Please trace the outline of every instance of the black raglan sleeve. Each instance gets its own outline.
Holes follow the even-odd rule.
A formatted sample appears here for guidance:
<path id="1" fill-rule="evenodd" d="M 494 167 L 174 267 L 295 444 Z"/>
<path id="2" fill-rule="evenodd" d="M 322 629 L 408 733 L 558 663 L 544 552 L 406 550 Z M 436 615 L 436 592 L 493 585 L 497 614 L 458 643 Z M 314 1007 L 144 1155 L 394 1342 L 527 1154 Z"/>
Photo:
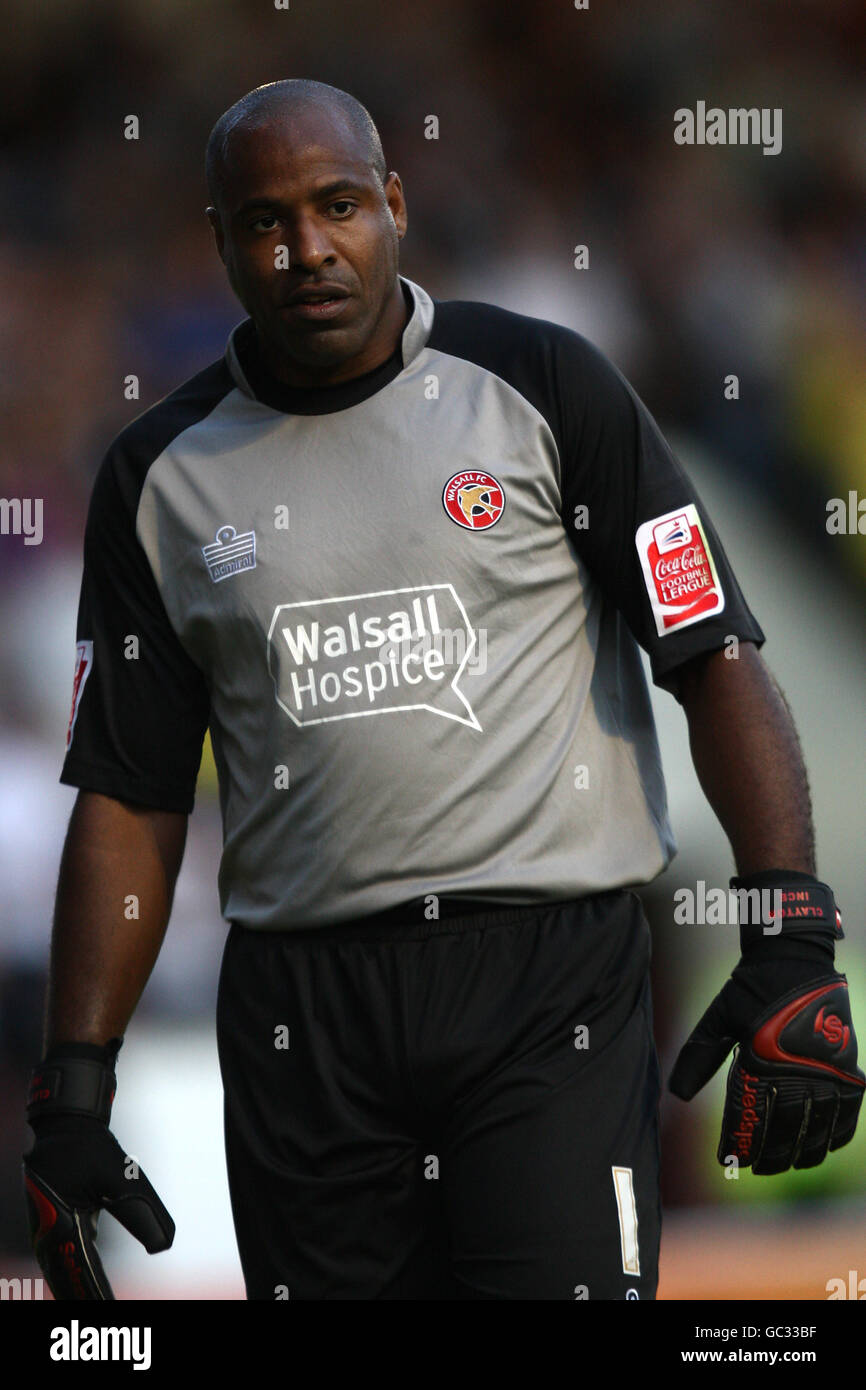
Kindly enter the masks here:
<path id="1" fill-rule="evenodd" d="M 76 657 L 72 705 L 60 782 L 149 808 L 186 813 L 191 812 L 209 710 L 209 695 L 204 676 L 182 647 L 168 619 L 148 560 L 136 534 L 135 521 L 142 482 L 142 469 L 124 448 L 122 435 L 102 462 L 91 497 L 84 539 L 84 567 L 78 608 Z"/>
<path id="2" fill-rule="evenodd" d="M 706 507 L 642 401 L 605 355 L 579 335 L 563 329 L 550 341 L 550 380 L 554 390 L 557 443 L 561 454 L 562 519 L 576 550 L 602 588 L 624 616 L 634 637 L 649 655 L 654 683 L 677 695 L 676 669 L 694 656 L 723 647 L 730 636 L 762 646 L 765 636 L 747 605 Z"/>

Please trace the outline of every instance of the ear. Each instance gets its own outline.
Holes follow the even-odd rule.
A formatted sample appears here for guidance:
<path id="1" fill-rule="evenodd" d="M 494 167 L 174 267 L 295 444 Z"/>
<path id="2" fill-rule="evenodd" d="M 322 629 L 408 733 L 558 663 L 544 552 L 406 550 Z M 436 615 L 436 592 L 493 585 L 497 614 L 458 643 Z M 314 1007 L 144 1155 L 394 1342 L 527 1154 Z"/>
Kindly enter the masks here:
<path id="1" fill-rule="evenodd" d="M 383 187 L 386 201 L 394 221 L 398 236 L 401 240 L 407 230 L 407 210 L 401 182 L 398 174 L 392 171 L 388 174 Z"/>
<path id="2" fill-rule="evenodd" d="M 224 248 L 224 234 L 220 215 L 218 211 L 215 207 L 210 206 L 205 210 L 214 236 L 217 250 L 221 260 L 225 263 Z"/>

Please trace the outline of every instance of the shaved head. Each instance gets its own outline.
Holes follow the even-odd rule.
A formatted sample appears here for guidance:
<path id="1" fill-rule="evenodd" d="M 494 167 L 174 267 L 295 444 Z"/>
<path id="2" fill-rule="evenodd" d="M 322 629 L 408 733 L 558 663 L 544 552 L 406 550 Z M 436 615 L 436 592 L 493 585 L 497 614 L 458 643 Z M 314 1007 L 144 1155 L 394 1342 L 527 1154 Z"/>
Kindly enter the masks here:
<path id="1" fill-rule="evenodd" d="M 379 135 L 370 113 L 356 98 L 341 89 L 310 79 L 286 79 L 261 86 L 248 93 L 222 114 L 211 131 L 206 150 L 206 173 L 209 195 L 214 206 L 219 207 L 224 171 L 228 160 L 233 136 L 258 129 L 275 122 L 284 123 L 311 109 L 330 114 L 334 122 L 343 128 L 348 139 L 364 151 L 364 158 L 383 186 L 388 172 Z"/>

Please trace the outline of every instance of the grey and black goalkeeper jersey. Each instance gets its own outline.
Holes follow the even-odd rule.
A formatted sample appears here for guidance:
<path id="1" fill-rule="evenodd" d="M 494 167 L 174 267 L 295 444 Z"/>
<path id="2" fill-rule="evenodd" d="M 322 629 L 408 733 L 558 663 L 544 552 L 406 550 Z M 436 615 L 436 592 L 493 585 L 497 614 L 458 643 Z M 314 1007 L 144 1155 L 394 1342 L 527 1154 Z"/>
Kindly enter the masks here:
<path id="1" fill-rule="evenodd" d="M 225 356 L 131 423 L 110 447 L 96 480 L 87 523 L 72 714 L 61 781 L 147 807 L 190 812 L 205 730 L 210 727 L 225 827 L 219 889 L 225 918 L 257 929 L 301 928 L 357 918 L 433 893 L 506 903 L 539 903 L 652 880 L 675 853 L 649 699 L 636 641 L 648 652 L 655 682 L 675 692 L 677 666 L 699 652 L 723 646 L 727 636 L 763 643 L 702 503 L 636 394 L 603 355 L 573 330 L 478 303 L 433 301 L 421 287 L 400 277 L 409 315 L 397 352 L 373 372 L 340 385 L 302 391 L 278 382 L 260 361 L 250 320 L 233 330 Z"/>

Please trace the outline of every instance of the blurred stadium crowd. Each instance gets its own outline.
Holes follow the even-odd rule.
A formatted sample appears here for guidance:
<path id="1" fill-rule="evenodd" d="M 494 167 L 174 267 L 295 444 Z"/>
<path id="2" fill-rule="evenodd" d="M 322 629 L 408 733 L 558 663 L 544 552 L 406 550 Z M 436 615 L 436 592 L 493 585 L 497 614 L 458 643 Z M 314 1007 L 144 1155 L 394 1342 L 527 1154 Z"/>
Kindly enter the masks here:
<path id="1" fill-rule="evenodd" d="M 866 269 L 865 10 L 854 3 L 770 5 L 619 4 L 581 13 L 561 5 L 505 5 L 488 0 L 421 0 L 402 8 L 356 0 L 277 11 L 265 4 L 213 0 L 205 6 L 141 0 L 123 5 L 67 2 L 17 10 L 16 26 L 4 26 L 2 195 L 3 495 L 31 495 L 37 478 L 47 499 L 47 545 L 77 546 L 89 484 L 107 439 L 129 418 L 221 352 L 227 330 L 240 316 L 209 243 L 200 151 L 219 111 L 250 87 L 286 75 L 312 75 L 359 94 L 380 125 L 388 164 L 403 175 L 411 218 L 404 269 L 441 297 L 495 293 L 499 302 L 533 276 L 569 285 L 549 301 L 570 324 L 602 339 L 659 416 L 703 433 L 751 483 L 768 488 L 819 541 L 826 498 L 864 485 L 866 417 Z M 687 148 L 673 143 L 673 111 L 703 98 L 709 104 L 784 108 L 783 156 L 763 156 L 758 148 Z M 141 402 L 125 401 L 121 382 L 128 371 L 141 377 Z M 725 401 L 720 382 L 731 371 L 740 377 L 740 402 Z M 572 270 L 571 246 L 589 245 L 590 272 Z M 441 122 L 438 142 L 424 139 L 424 117 L 433 112 Z M 123 118 L 138 115 L 140 139 L 123 139 Z M 5 546 L 4 563 L 30 563 L 26 550 Z M 854 548 L 835 546 L 827 554 L 854 565 Z"/>
<path id="2" fill-rule="evenodd" d="M 5 6 L 0 62 L 0 407 L 3 423 L 0 496 L 44 498 L 44 541 L 37 547 L 2 536 L 0 750 L 6 771 L 0 809 L 0 1101 L 18 1106 L 23 1064 L 39 1052 L 38 1010 L 59 840 L 71 803 L 64 788 L 54 802 L 71 686 L 74 609 L 83 525 L 92 478 L 109 441 L 126 422 L 222 352 L 228 331 L 244 315 L 227 286 L 204 217 L 203 147 L 220 111 L 253 86 L 285 76 L 311 76 L 350 90 L 368 106 L 379 126 L 389 168 L 401 173 L 411 216 L 402 269 L 436 297 L 484 299 L 569 324 L 600 344 L 622 368 L 660 421 L 698 438 L 727 464 L 732 486 L 768 499 L 790 522 L 792 544 L 817 546 L 863 600 L 866 548 L 826 534 L 826 502 L 866 485 L 866 8 L 839 0 L 785 4 L 599 3 L 582 12 L 567 3 L 420 0 L 401 6 L 351 0 L 277 8 L 263 1 L 52 0 L 35 7 Z M 172 965 L 159 972 L 147 1005 L 155 1014 L 209 1009 L 221 938 L 213 879 L 220 840 L 213 785 L 206 768 Z M 707 105 L 783 108 L 783 153 L 765 157 L 759 148 L 685 147 L 673 143 L 675 109 Z M 0 1157 L 0 1187 L 16 1180 L 21 1133 L 11 1124 Z M 20 1217 L 0 1214 L 0 1249 L 20 1240 Z M 739 376 L 739 401 L 725 400 L 724 377 Z M 572 266 L 577 244 L 589 247 L 589 270 Z M 124 139 L 124 117 L 139 117 L 139 139 Z M 439 117 L 439 140 L 425 140 L 425 117 Z M 140 379 L 140 399 L 125 399 L 124 378 Z"/>

